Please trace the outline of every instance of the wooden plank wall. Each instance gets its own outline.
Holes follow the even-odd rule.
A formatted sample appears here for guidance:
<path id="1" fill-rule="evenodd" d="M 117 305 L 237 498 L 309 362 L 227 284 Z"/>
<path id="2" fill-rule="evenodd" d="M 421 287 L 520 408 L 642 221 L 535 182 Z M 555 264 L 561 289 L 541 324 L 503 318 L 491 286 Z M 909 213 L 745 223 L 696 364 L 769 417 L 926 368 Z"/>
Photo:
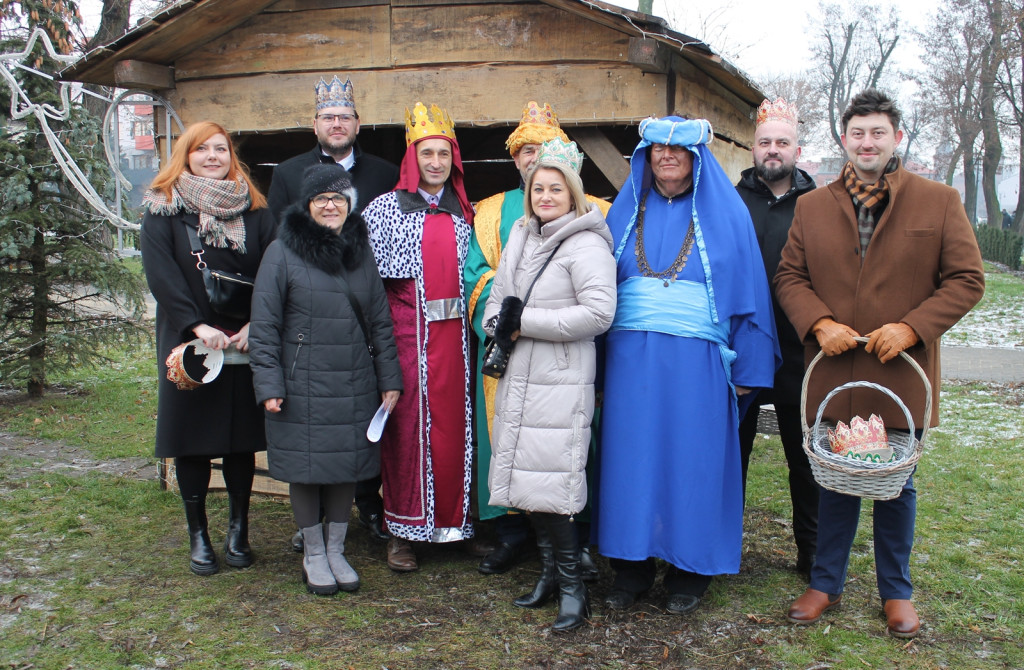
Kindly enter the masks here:
<path id="1" fill-rule="evenodd" d="M 445 2 L 358 0 L 282 0 L 227 33 L 175 61 L 176 88 L 165 93 L 186 123 L 214 118 L 241 133 L 264 133 L 310 128 L 313 109 L 313 86 L 320 77 L 331 78 L 335 73 L 352 78 L 363 127 L 404 125 L 404 110 L 418 100 L 443 105 L 459 126 L 515 125 L 525 102 L 532 99 L 551 103 L 565 126 L 631 125 L 650 115 L 664 115 L 677 111 L 711 120 L 717 134 L 741 145 L 716 141 L 715 152 L 734 174 L 749 164 L 753 108 L 679 54 L 674 54 L 669 74 L 645 73 L 627 62 L 630 35 L 579 13 L 522 0 L 449 0 Z"/>
<path id="2" fill-rule="evenodd" d="M 629 65 L 607 66 L 585 64 L 548 66 L 498 65 L 346 72 L 351 78 L 363 127 L 379 124 L 404 126 L 404 111 L 418 100 L 427 104 L 436 103 L 446 108 L 458 125 L 518 124 L 525 102 L 532 99 L 551 103 L 563 124 L 635 123 L 656 111 L 666 109 L 668 99 L 664 76 L 643 74 Z M 167 96 L 186 124 L 205 119 L 221 120 L 238 132 L 272 132 L 311 127 L 314 104 L 313 86 L 320 77 L 331 78 L 331 70 L 298 74 L 267 74 L 242 77 L 181 81 Z"/>

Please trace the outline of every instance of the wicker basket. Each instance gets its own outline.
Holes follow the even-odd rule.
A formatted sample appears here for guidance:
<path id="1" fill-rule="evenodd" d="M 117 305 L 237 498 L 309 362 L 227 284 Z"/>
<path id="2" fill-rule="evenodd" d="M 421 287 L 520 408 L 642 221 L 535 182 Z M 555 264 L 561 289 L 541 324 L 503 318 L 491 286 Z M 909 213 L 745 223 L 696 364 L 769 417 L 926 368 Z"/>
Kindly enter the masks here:
<path id="1" fill-rule="evenodd" d="M 932 408 L 931 386 L 925 373 L 916 361 L 904 352 L 899 355 L 917 372 L 927 389 L 921 440 L 915 438 L 915 422 L 904 402 L 888 388 L 868 381 L 855 381 L 844 384 L 830 391 L 819 405 L 813 427 L 808 427 L 806 413 L 808 383 L 813 370 L 824 354 L 820 351 L 808 366 L 802 383 L 801 400 L 801 419 L 804 433 L 803 448 L 807 454 L 815 480 L 824 488 L 842 494 L 877 500 L 892 500 L 899 496 L 903 487 L 913 472 L 921 455 Z M 894 452 L 893 460 L 885 463 L 876 463 L 856 460 L 831 452 L 827 433 L 832 424 L 822 422 L 822 417 L 829 401 L 837 394 L 854 388 L 869 388 L 887 395 L 903 412 L 907 420 L 909 432 L 887 430 L 888 441 Z M 867 343 L 867 338 L 857 337 L 858 342 Z"/>

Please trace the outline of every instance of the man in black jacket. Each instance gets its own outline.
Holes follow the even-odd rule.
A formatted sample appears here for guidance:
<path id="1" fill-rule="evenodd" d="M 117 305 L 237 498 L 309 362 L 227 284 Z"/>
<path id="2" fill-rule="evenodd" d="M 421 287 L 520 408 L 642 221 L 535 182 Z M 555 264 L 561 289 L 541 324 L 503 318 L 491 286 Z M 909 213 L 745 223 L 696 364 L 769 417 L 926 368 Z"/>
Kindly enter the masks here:
<path id="1" fill-rule="evenodd" d="M 815 188 L 813 178 L 795 166 L 801 152 L 798 142 L 796 107 L 779 98 L 773 102 L 765 100 L 759 108 L 752 152 L 754 167 L 744 171 L 736 189 L 750 211 L 770 286 L 780 261 L 782 249 L 787 240 L 798 196 Z M 744 489 L 749 460 L 757 430 L 759 405 L 773 403 L 789 472 L 789 482 L 793 511 L 793 531 L 798 550 L 796 569 L 806 580 L 814 560 L 817 544 L 818 489 L 802 446 L 802 427 L 799 409 L 800 392 L 804 368 L 804 346 L 776 300 L 773 288 L 772 296 L 776 325 L 783 362 L 776 374 L 772 391 L 763 391 L 739 426 Z"/>
<path id="2" fill-rule="evenodd" d="M 321 78 L 316 87 L 316 109 L 313 119 L 313 128 L 319 144 L 311 150 L 276 165 L 268 195 L 268 206 L 278 219 L 285 207 L 300 197 L 302 176 L 308 165 L 337 162 L 351 174 L 358 200 L 352 207 L 353 213 L 360 213 L 364 205 L 378 196 L 393 189 L 398 179 L 398 167 L 379 157 L 363 153 L 356 138 L 361 125 L 355 105 L 351 80 L 342 83 L 336 75 L 329 84 Z"/>
<path id="3" fill-rule="evenodd" d="M 380 195 L 392 190 L 397 182 L 399 173 L 397 166 L 381 158 L 361 152 L 357 140 L 360 123 L 354 100 L 353 85 L 348 79 L 343 83 L 335 75 L 329 84 L 322 77 L 315 86 L 316 108 L 312 124 L 319 144 L 311 150 L 282 162 L 275 167 L 268 195 L 268 207 L 279 221 L 286 206 L 301 198 L 303 172 L 311 165 L 319 163 L 338 163 L 350 173 L 357 197 L 351 205 L 352 213 L 360 213 L 364 206 Z M 381 481 L 379 477 L 358 484 L 355 499 L 361 525 L 367 527 L 372 536 L 385 542 L 389 537 L 383 523 L 383 504 L 379 492 Z M 296 534 L 292 543 L 296 551 L 303 551 L 301 534 Z"/>

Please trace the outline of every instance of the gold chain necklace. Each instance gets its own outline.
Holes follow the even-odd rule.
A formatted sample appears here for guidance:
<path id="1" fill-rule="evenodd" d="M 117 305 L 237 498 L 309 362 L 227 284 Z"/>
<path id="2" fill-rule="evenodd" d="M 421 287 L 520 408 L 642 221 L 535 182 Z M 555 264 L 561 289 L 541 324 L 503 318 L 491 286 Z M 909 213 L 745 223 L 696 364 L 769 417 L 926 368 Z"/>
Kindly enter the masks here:
<path id="1" fill-rule="evenodd" d="M 636 225 L 635 255 L 637 259 L 638 267 L 643 276 L 662 279 L 665 287 L 676 280 L 676 275 L 684 269 L 691 253 L 695 234 L 693 221 L 691 217 L 686 235 L 679 252 L 668 268 L 657 273 L 651 268 L 646 255 L 643 235 L 644 221 L 648 192 L 644 194 L 640 205 Z"/>

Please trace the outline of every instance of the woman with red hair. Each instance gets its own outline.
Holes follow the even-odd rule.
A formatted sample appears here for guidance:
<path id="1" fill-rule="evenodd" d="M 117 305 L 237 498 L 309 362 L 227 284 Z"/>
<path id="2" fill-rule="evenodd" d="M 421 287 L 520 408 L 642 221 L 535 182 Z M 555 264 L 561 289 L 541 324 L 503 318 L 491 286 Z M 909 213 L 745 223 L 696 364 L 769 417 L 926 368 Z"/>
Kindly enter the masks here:
<path id="1" fill-rule="evenodd" d="M 248 567 L 253 560 L 248 540 L 248 510 L 255 466 L 255 452 L 265 450 L 264 419 L 255 399 L 248 359 L 249 316 L 220 314 L 212 309 L 189 237 L 198 235 L 203 260 L 209 268 L 255 277 L 264 252 L 275 236 L 276 225 L 263 197 L 240 162 L 225 128 L 209 121 L 193 124 L 176 141 L 169 162 L 155 178 L 143 201 L 146 210 L 141 229 L 142 259 L 149 287 L 156 301 L 156 338 L 159 379 L 156 439 L 156 457 L 174 459 L 177 480 L 184 504 L 190 539 L 190 570 L 198 575 L 214 574 L 220 568 L 209 537 L 205 505 L 213 458 L 221 458 L 229 502 L 229 521 L 224 546 L 225 562 L 232 567 Z M 225 351 L 224 366 L 215 379 L 192 390 L 181 390 L 167 378 L 167 358 L 174 346 L 197 339 L 210 349 Z"/>

